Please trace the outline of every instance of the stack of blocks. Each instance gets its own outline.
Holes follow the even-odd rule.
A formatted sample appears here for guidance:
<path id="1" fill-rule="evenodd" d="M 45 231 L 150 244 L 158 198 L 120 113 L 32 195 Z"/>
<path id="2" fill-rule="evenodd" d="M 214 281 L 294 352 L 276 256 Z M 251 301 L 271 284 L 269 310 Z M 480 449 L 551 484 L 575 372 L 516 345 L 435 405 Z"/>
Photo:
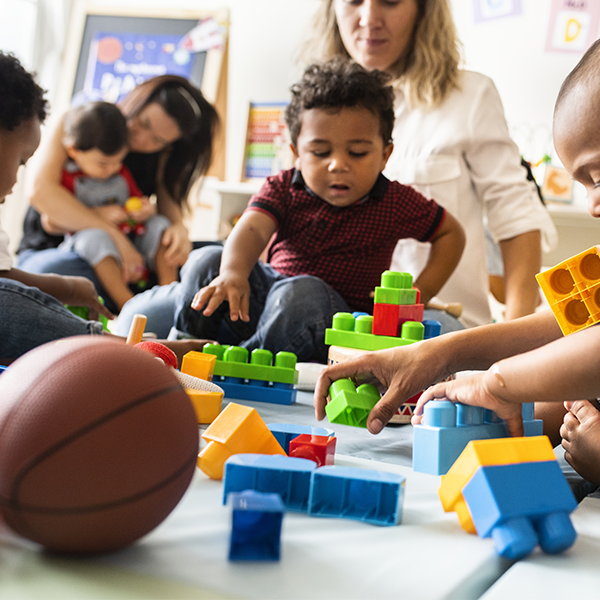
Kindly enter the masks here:
<path id="1" fill-rule="evenodd" d="M 412 276 L 408 273 L 385 271 L 381 278 L 381 286 L 375 288 L 374 309 L 373 316 L 363 313 L 338 313 L 333 317 L 332 328 L 326 330 L 325 343 L 331 346 L 329 353 L 329 364 L 338 362 L 359 351 L 374 351 L 406 345 L 440 335 L 440 324 L 436 321 L 423 320 L 423 304 L 418 303 L 418 290 L 412 287 Z M 420 393 L 400 407 L 396 416 L 392 418 L 391 423 L 402 423 L 409 422 Z M 346 349 L 353 349 L 349 353 Z"/>
<path id="2" fill-rule="evenodd" d="M 600 255 L 598 247 L 593 247 L 543 272 L 538 274 L 536 278 L 564 335 L 570 334 L 600 321 Z"/>
<path id="3" fill-rule="evenodd" d="M 539 544 L 544 552 L 552 554 L 564 551 L 574 543 L 576 534 L 569 516 L 577 504 L 575 499 L 555 457 L 551 444 L 546 436 L 524 438 L 511 438 L 473 441 L 469 443 L 447 474 L 442 477 L 442 482 L 438 492 L 445 512 L 455 511 L 464 530 L 471 533 L 477 533 L 481 538 L 492 537 L 498 555 L 513 559 L 519 559 L 529 554 Z"/>
<path id="4" fill-rule="evenodd" d="M 206 344 L 203 349 L 203 353 L 214 355 L 216 359 L 213 379 L 216 384 L 223 389 L 225 397 L 239 399 L 289 405 L 295 403 L 298 374 L 296 367 L 297 357 L 293 353 L 285 352 L 277 352 L 273 365 L 273 354 L 267 349 L 256 349 L 252 351 L 249 362 L 249 351 L 241 347 L 212 344 Z"/>
<path id="5" fill-rule="evenodd" d="M 427 402 L 424 407 L 422 424 L 413 426 L 413 467 L 415 471 L 436 475 L 443 475 L 447 472 L 470 441 L 476 440 L 508 437 L 509 433 L 505 422 L 497 417 L 493 411 L 443 400 Z M 534 420 L 534 404 L 523 404 L 523 423 L 526 436 L 538 436 L 542 434 L 543 424 L 541 420 Z"/>

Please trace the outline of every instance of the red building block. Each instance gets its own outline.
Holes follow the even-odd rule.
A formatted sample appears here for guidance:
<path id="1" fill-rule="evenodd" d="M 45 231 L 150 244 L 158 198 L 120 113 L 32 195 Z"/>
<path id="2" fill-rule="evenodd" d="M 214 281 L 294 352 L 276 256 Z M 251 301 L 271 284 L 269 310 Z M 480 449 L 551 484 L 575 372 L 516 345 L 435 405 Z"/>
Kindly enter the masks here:
<path id="1" fill-rule="evenodd" d="M 410 304 L 408 305 L 401 305 L 397 307 L 399 308 L 396 333 L 391 335 L 401 336 L 402 330 L 402 326 L 405 322 L 409 321 L 422 322 L 423 320 L 424 304 Z"/>
<path id="2" fill-rule="evenodd" d="M 372 332 L 375 335 L 391 336 L 394 337 L 398 335 L 398 323 L 400 306 L 396 304 L 389 304 L 375 303 L 374 306 Z"/>
<path id="3" fill-rule="evenodd" d="M 336 442 L 336 438 L 332 436 L 319 436 L 307 434 L 302 434 L 290 441 L 289 448 L 289 456 L 292 457 L 309 459 L 315 462 L 318 467 L 334 464 L 334 459 Z"/>

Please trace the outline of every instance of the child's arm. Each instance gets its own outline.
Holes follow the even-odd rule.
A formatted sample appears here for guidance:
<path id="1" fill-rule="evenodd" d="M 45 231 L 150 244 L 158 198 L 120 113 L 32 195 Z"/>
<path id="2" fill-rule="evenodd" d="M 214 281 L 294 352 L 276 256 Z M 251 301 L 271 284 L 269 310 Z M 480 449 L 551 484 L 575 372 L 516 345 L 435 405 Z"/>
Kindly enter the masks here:
<path id="1" fill-rule="evenodd" d="M 428 260 L 423 270 L 413 284 L 421 291 L 421 303 L 426 304 L 439 291 L 455 269 L 463 253 L 466 238 L 463 228 L 453 215 L 446 211 L 442 223 L 431 239 L 431 247 Z"/>
<path id="2" fill-rule="evenodd" d="M 191 305 L 193 309 L 200 310 L 204 307 L 203 315 L 210 316 L 223 301 L 228 300 L 230 308 L 230 317 L 233 322 L 239 318 L 245 321 L 249 321 L 249 298 L 250 290 L 248 280 L 251 271 L 257 262 L 259 257 L 269 242 L 277 227 L 275 220 L 266 214 L 256 210 L 247 210 L 236 224 L 227 240 L 222 256 L 219 276 L 195 295 Z"/>
<path id="3" fill-rule="evenodd" d="M 421 421 L 422 407 L 427 401 L 437 398 L 493 409 L 500 417 L 506 419 L 511 435 L 522 435 L 521 403 L 530 402 L 564 402 L 600 396 L 600 374 L 597 358 L 600 354 L 600 327 L 591 327 L 530 351 L 495 363 L 484 373 L 438 384 L 427 390 L 418 401 L 414 422 Z"/>
<path id="4" fill-rule="evenodd" d="M 38 274 L 30 273 L 16 269 L 11 269 L 7 271 L 0 271 L 0 277 L 15 280 L 31 287 L 36 287 L 41 291 L 52 296 L 64 304 L 75 306 L 84 306 L 90 308 L 90 320 L 97 320 L 98 315 L 102 314 L 109 319 L 115 318 L 110 312 L 99 300 L 94 284 L 88 278 L 72 276 L 64 276 L 52 274 Z"/>

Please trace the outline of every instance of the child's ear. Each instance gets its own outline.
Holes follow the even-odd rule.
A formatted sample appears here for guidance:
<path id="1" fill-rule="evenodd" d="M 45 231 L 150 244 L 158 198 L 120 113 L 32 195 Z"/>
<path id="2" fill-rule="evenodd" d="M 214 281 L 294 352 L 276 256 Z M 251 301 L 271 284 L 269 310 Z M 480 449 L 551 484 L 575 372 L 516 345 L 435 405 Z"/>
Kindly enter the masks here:
<path id="1" fill-rule="evenodd" d="M 74 161 L 77 162 L 78 150 L 72 145 L 65 144 L 64 147 L 67 154 L 69 158 L 70 158 Z"/>
<path id="2" fill-rule="evenodd" d="M 381 170 L 383 170 L 385 167 L 392 153 L 394 146 L 391 142 L 384 148 L 383 153 L 383 165 Z"/>
<path id="3" fill-rule="evenodd" d="M 294 143 L 290 143 L 290 148 L 293 154 L 294 158 L 294 165 L 296 169 L 300 170 L 300 158 L 298 153 L 297 148 Z"/>

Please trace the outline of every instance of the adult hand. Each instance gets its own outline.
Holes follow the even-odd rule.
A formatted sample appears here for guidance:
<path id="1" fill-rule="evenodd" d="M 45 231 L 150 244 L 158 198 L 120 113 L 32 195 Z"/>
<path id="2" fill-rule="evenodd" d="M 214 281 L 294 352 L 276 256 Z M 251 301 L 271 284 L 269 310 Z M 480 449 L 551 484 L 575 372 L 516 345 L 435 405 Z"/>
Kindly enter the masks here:
<path id="1" fill-rule="evenodd" d="M 214 279 L 210 284 L 197 292 L 192 301 L 191 306 L 194 310 L 200 311 L 204 308 L 203 313 L 206 317 L 212 315 L 219 305 L 224 301 L 228 301 L 230 308 L 230 317 L 233 322 L 240 318 L 244 321 L 249 322 L 249 308 L 250 286 L 247 278 L 231 271 L 222 270 L 219 276 Z"/>
<path id="2" fill-rule="evenodd" d="M 475 375 L 463 377 L 453 380 L 439 383 L 425 390 L 418 401 L 412 419 L 412 425 L 421 424 L 423 420 L 423 408 L 426 403 L 432 400 L 448 400 L 468 405 L 481 407 L 493 410 L 498 417 L 505 420 L 510 436 L 523 436 L 522 403 L 509 402 L 492 393 L 487 385 L 486 378 L 494 376 L 487 371 Z"/>
<path id="3" fill-rule="evenodd" d="M 448 375 L 446 368 L 441 360 L 436 360 L 434 346 L 429 341 L 375 352 L 369 352 L 328 367 L 321 372 L 315 389 L 314 402 L 316 419 L 320 420 L 324 419 L 329 387 L 334 381 L 344 378 L 353 378 L 357 384 L 371 383 L 386 391 L 370 413 L 367 422 L 367 429 L 374 434 L 379 433 L 403 403 L 435 381 L 439 381 Z"/>
<path id="4" fill-rule="evenodd" d="M 115 225 L 118 225 L 128 219 L 128 215 L 124 208 L 120 205 L 115 203 L 102 206 L 93 207 L 95 208 L 91 209 L 105 220 Z"/>
<path id="5" fill-rule="evenodd" d="M 59 284 L 55 297 L 64 304 L 81 307 L 88 307 L 89 311 L 88 316 L 89 320 L 98 320 L 99 314 L 105 315 L 108 319 L 113 319 L 114 315 L 100 302 L 97 292 L 92 281 L 84 277 L 74 276 L 62 276 L 56 275 L 55 277 L 60 278 Z"/>
<path id="6" fill-rule="evenodd" d="M 162 245 L 167 248 L 164 257 L 168 264 L 172 266 L 180 266 L 184 264 L 192 248 L 192 244 L 189 239 L 189 233 L 183 224 L 173 224 L 165 230 L 162 240 Z"/>

